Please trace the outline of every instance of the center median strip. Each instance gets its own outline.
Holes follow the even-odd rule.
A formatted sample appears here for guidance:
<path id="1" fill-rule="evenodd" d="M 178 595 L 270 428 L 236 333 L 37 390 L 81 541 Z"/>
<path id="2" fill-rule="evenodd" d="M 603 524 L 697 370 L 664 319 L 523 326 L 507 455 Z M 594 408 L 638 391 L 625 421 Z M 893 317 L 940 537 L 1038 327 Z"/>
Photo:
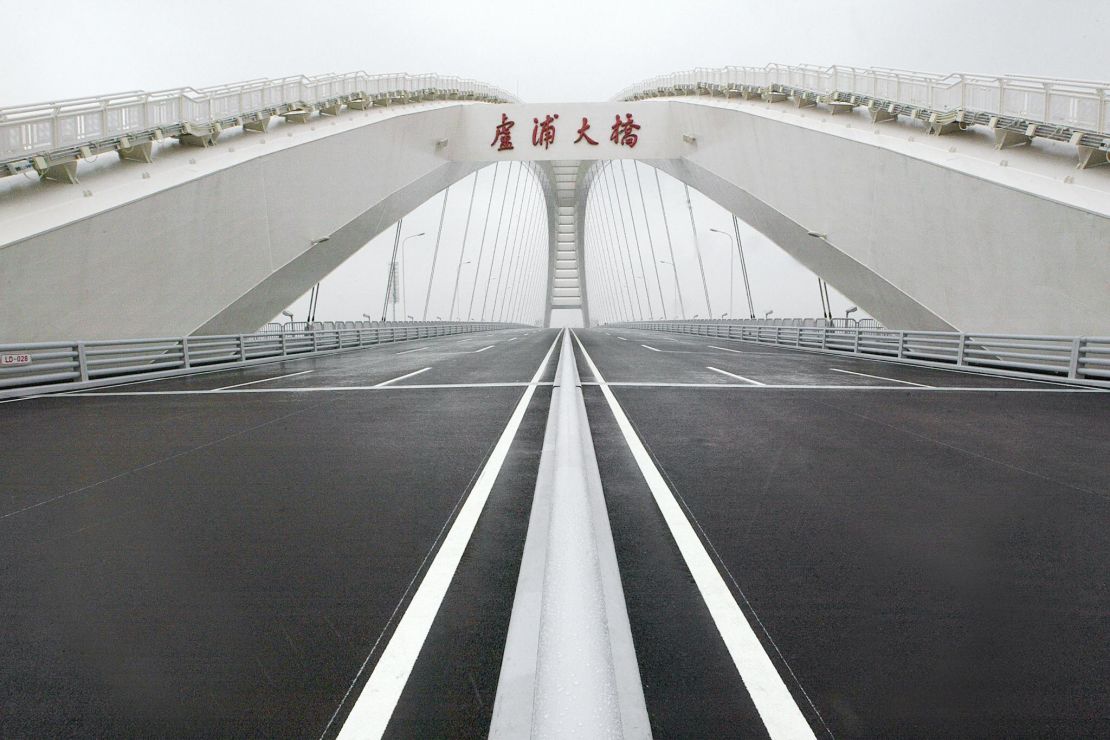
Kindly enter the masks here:
<path id="1" fill-rule="evenodd" d="M 601 391 L 690 572 L 747 690 L 771 738 L 815 738 L 813 731 L 715 564 L 619 403 L 596 366 L 579 337 L 574 335 L 584 360 L 598 382 Z"/>
<path id="2" fill-rule="evenodd" d="M 428 569 L 345 721 L 338 736 L 344 740 L 380 738 L 384 733 L 437 614 L 516 435 L 532 397 L 558 341 L 556 338 L 548 350 L 514 410 L 469 493 L 465 497 Z M 352 694 L 374 653 L 372 648 L 324 730 L 325 736 Z"/>

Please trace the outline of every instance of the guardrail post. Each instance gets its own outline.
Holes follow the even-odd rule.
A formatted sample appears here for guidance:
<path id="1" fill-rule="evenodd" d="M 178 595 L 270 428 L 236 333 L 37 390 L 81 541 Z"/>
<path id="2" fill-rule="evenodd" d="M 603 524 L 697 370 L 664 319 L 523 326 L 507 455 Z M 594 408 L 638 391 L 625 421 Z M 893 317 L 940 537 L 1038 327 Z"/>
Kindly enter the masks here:
<path id="1" fill-rule="evenodd" d="M 855 330 L 853 341 L 853 353 L 859 354 L 860 350 L 860 331 L 857 327 Z"/>
<path id="2" fill-rule="evenodd" d="M 280 337 L 280 343 L 282 356 L 288 356 L 287 347 L 287 339 L 286 335 L 283 331 Z"/>
<path id="3" fill-rule="evenodd" d="M 956 362 L 957 366 L 963 366 L 965 363 L 965 354 L 967 342 L 967 335 L 963 333 L 960 333 L 958 338 L 957 355 Z"/>
<path id="4" fill-rule="evenodd" d="M 240 360 L 241 362 L 245 362 L 247 359 L 246 345 L 245 342 L 244 335 L 240 334 L 238 337 L 238 341 Z"/>
<path id="5" fill-rule="evenodd" d="M 898 348 L 898 358 L 903 359 L 905 355 L 905 331 L 899 331 Z"/>
<path id="6" fill-rule="evenodd" d="M 1078 378 L 1079 362 L 1082 347 L 1085 342 L 1085 338 L 1081 337 L 1077 337 L 1073 339 L 1069 364 L 1068 375 L 1069 378 Z"/>
<path id="7" fill-rule="evenodd" d="M 318 334 L 316 331 L 312 331 L 312 352 L 314 353 L 318 352 Z"/>
<path id="8" fill-rule="evenodd" d="M 84 382 L 89 380 L 85 347 L 84 342 L 76 342 L 76 348 L 79 376 L 80 381 Z"/>

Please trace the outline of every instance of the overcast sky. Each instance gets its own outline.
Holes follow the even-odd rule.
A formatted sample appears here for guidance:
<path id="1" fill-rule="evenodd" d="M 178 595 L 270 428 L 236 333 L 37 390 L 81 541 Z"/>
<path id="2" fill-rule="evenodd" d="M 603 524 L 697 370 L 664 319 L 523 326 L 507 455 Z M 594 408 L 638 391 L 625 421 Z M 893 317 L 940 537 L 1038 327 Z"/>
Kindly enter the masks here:
<path id="1" fill-rule="evenodd" d="M 370 72 L 435 72 L 470 77 L 504 87 L 530 102 L 604 100 L 626 85 L 649 76 L 698 66 L 761 65 L 769 62 L 882 66 L 936 72 L 958 71 L 1097 79 L 1110 78 L 1110 1 L 840 0 L 609 2 L 586 0 L 551 2 L 316 0 L 310 3 L 198 0 L 175 6 L 104 0 L 3 3 L 5 62 L 0 73 L 0 107 L 126 90 L 214 85 L 252 78 L 362 70 Z M 815 278 L 757 234 L 744 230 L 757 312 L 773 308 L 776 316 L 820 314 Z M 384 270 L 393 236 L 382 235 L 323 282 L 318 317 L 355 319 L 384 296 Z M 456 266 L 470 193 L 464 181 L 449 203 L 441 261 Z M 694 207 L 703 241 L 714 239 L 707 230 L 732 228 L 728 213 L 695 195 Z M 442 195 L 406 218 L 406 233 L 436 230 Z M 707 268 L 714 275 L 728 275 L 728 250 L 706 247 Z M 441 290 L 437 277 L 432 316 L 449 309 L 451 278 Z M 664 184 L 668 208 L 685 209 L 680 185 Z M 415 241 L 410 276 L 420 273 L 424 252 Z M 714 301 L 727 301 L 728 279 L 711 286 Z M 834 309 L 840 315 L 849 303 L 833 292 Z M 692 237 L 675 246 L 691 259 Z M 302 300 L 293 307 L 302 318 Z"/>

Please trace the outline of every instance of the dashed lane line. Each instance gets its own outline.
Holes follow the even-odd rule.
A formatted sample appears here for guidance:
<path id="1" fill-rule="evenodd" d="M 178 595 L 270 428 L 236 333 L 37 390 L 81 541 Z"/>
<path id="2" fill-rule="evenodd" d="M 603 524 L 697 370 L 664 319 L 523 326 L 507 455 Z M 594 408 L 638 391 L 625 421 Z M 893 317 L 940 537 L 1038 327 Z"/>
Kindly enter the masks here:
<path id="1" fill-rule="evenodd" d="M 779 357 L 789 357 L 781 352 L 770 352 L 748 351 L 737 350 L 713 345 L 707 345 L 709 348 L 738 354 L 749 355 L 774 356 Z"/>
<path id="2" fill-rule="evenodd" d="M 429 349 L 430 347 L 426 346 L 415 349 L 407 350 L 400 352 L 394 353 L 397 355 L 403 355 L 411 353 L 418 352 Z"/>
<path id="3" fill-rule="evenodd" d="M 907 385 L 925 388 L 933 388 L 930 385 L 902 380 L 888 377 L 874 375 L 835 368 L 830 368 L 830 370 L 844 374 L 848 374 L 891 382 L 902 383 Z"/>
<path id="4" fill-rule="evenodd" d="M 741 380 L 756 386 L 765 386 L 766 384 L 746 377 L 710 366 L 707 366 L 707 369 L 732 378 Z"/>
<path id="5" fill-rule="evenodd" d="M 618 340 L 625 341 L 629 341 L 625 338 L 620 336 L 617 336 Z"/>
<path id="6" fill-rule="evenodd" d="M 583 356 L 594 377 L 599 381 L 601 390 L 658 507 L 703 598 L 770 737 L 776 740 L 788 738 L 815 738 L 813 731 L 709 554 L 613 393 L 606 383 L 578 336 L 574 335 Z"/>
<path id="7" fill-rule="evenodd" d="M 471 353 L 480 353 L 492 348 L 493 348 L 494 345 L 489 345 L 487 346 L 482 348 L 474 351 Z"/>
<path id="8" fill-rule="evenodd" d="M 405 379 L 418 375 L 431 369 L 431 367 L 426 367 L 419 370 L 388 380 L 382 382 L 373 387 L 380 388 Z"/>
<path id="9" fill-rule="evenodd" d="M 246 382 L 223 387 L 215 390 L 222 391 L 252 385 L 260 383 L 303 375 L 313 372 L 313 370 L 306 370 L 298 372 L 251 381 Z"/>
<path id="10" fill-rule="evenodd" d="M 436 616 L 526 412 L 538 383 L 561 336 L 559 331 L 517 405 L 470 492 L 465 499 L 409 604 L 337 736 L 342 740 L 380 738 L 386 729 Z M 325 736 L 354 689 L 374 653 L 372 648 L 324 730 Z"/>
<path id="11" fill-rule="evenodd" d="M 641 346 L 649 350 L 657 352 L 661 352 L 663 351 L 653 347 L 645 344 L 641 344 Z"/>

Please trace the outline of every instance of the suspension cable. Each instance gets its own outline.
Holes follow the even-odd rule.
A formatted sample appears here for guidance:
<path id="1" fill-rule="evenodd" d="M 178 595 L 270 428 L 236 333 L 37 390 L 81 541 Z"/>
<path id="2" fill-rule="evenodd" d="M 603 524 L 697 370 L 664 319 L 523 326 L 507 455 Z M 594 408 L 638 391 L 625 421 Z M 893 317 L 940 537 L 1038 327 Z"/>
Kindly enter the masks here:
<path id="1" fill-rule="evenodd" d="M 603 172 L 604 188 L 603 192 L 608 206 L 608 217 L 613 230 L 616 245 L 622 256 L 622 270 L 625 274 L 626 289 L 631 297 L 634 293 L 636 298 L 635 307 L 640 319 L 644 318 L 642 301 L 640 298 L 638 286 L 634 278 L 635 275 L 627 242 L 627 230 L 625 229 L 625 239 L 623 245 L 618 232 L 616 228 L 616 219 L 613 215 L 614 205 L 613 189 L 608 177 L 604 176 L 604 169 Z M 626 287 L 631 283 L 631 288 Z M 624 249 L 620 250 L 622 245 Z"/>
<path id="2" fill-rule="evenodd" d="M 615 175 L 610 183 L 610 177 L 605 178 L 611 212 L 615 208 L 619 217 L 623 239 L 624 250 L 629 272 L 629 279 L 637 299 L 637 306 L 640 320 L 644 319 L 643 303 L 640 297 L 639 285 L 635 278 L 635 273 L 631 255 L 631 246 L 628 239 L 627 227 L 619 200 L 616 194 Z M 617 222 L 614 218 L 614 227 Z M 612 161 L 608 163 L 611 167 Z"/>
<path id="3" fill-rule="evenodd" d="M 603 183 L 597 182 L 595 203 L 597 204 L 598 226 L 608 245 L 609 249 L 610 260 L 614 269 L 614 281 L 620 290 L 627 308 L 626 319 L 631 320 L 635 318 L 636 312 L 632 300 L 632 292 L 628 285 L 626 274 L 626 266 L 619 249 L 619 238 L 617 234 L 615 225 L 611 221 L 611 209 L 607 210 L 602 207 L 602 201 L 607 199 L 607 193 Z M 603 176 L 604 165 L 600 165 L 601 172 L 598 179 Z"/>
<path id="4" fill-rule="evenodd" d="M 707 311 L 710 319 L 714 318 L 713 317 L 708 288 L 696 227 L 692 205 L 689 192 L 689 187 L 684 183 L 685 196 L 689 212 L 695 249 L 704 290 L 707 307 Z"/>
<path id="5" fill-rule="evenodd" d="M 496 262 L 497 246 L 500 234 L 505 202 L 503 202 L 497 230 L 494 236 L 494 250 L 491 263 L 491 269 L 487 279 L 487 285 L 484 295 L 480 320 L 485 321 L 486 311 L 493 270 L 493 262 Z M 523 162 L 517 169 L 517 176 L 514 182 L 512 205 L 510 212 L 509 222 L 506 226 L 506 240 L 501 251 L 501 266 L 503 267 L 508 235 L 513 220 L 513 211 L 516 207 L 516 199 L 518 194 Z M 501 280 L 499 267 L 499 281 Z M 506 186 L 506 194 L 508 189 Z"/>
<path id="6" fill-rule="evenodd" d="M 736 241 L 736 245 L 739 256 L 741 268 L 750 316 L 751 319 L 755 319 L 753 299 L 751 294 L 748 275 L 741 239 L 737 216 L 734 213 L 732 217 Z"/>
<path id="7" fill-rule="evenodd" d="M 390 294 L 396 289 L 394 284 L 396 277 L 395 272 L 395 268 L 403 219 L 399 219 L 396 225 L 395 236 L 391 260 L 387 268 L 388 272 L 385 295 L 383 302 L 382 317 L 381 321 L 386 323 Z M 394 304 L 394 318 L 396 313 L 396 308 Z"/>
<path id="8" fill-rule="evenodd" d="M 681 284 L 678 276 L 677 267 L 678 264 L 676 260 L 663 197 L 661 187 L 658 168 L 653 168 L 657 187 L 657 193 L 659 200 L 661 213 L 663 218 L 675 284 L 682 319 L 686 320 L 686 313 L 681 291 Z"/>
<path id="9" fill-rule="evenodd" d="M 472 312 L 482 258 L 484 251 L 492 204 L 496 188 L 497 178 L 500 162 L 496 162 L 494 168 L 493 177 L 491 183 L 490 195 L 485 216 L 479 252 L 474 271 L 474 275 L 467 313 L 467 321 L 472 321 Z"/>
<path id="10" fill-rule="evenodd" d="M 597 195 L 591 192 L 587 196 L 586 208 L 584 214 L 584 245 L 587 238 L 592 242 L 593 248 L 588 250 L 593 259 L 602 282 L 600 284 L 601 293 L 607 301 L 607 318 L 619 317 L 619 312 L 614 310 L 615 306 L 615 295 L 613 279 L 610 268 L 606 261 L 606 255 L 603 249 L 603 245 L 598 234 L 597 212 L 590 208 L 590 198 Z"/>
<path id="11" fill-rule="evenodd" d="M 655 315 L 651 300 L 650 291 L 647 279 L 647 275 L 644 263 L 642 247 L 640 241 L 632 206 L 629 188 L 624 164 L 624 160 L 619 160 L 620 171 L 626 197 L 626 201 L 629 213 L 629 219 L 631 223 L 636 249 L 637 256 L 640 264 L 644 287 L 644 291 L 647 299 L 649 315 L 649 319 L 654 319 Z M 619 200 L 619 190 L 618 192 L 618 202 Z"/>
<path id="12" fill-rule="evenodd" d="M 665 321 L 666 318 L 666 311 L 658 265 L 651 228 L 642 187 L 642 183 L 638 168 L 638 161 L 633 159 L 633 165 L 636 182 L 640 198 L 649 244 L 650 252 L 658 289 L 661 306 L 662 316 Z"/>
<path id="13" fill-rule="evenodd" d="M 427 321 L 427 317 L 431 294 L 442 234 L 445 214 L 448 202 L 450 188 L 450 184 L 444 191 L 444 196 L 437 231 L 432 263 L 430 270 L 428 286 L 421 321 Z"/>
<path id="14" fill-rule="evenodd" d="M 468 206 L 467 213 L 455 280 L 448 312 L 448 321 L 453 320 L 455 311 L 462 266 L 464 263 L 464 259 L 469 229 L 470 226 L 479 174 L 481 172 L 477 169 L 474 173 L 473 183 Z"/>
<path id="15" fill-rule="evenodd" d="M 519 275 L 522 262 L 527 251 L 528 238 L 535 218 L 535 200 L 539 182 L 534 172 L 530 172 L 529 191 L 522 206 L 524 213 L 518 223 L 518 231 L 515 238 L 514 253 L 510 261 L 505 292 L 498 315 L 500 322 L 515 299 L 518 288 Z"/>
<path id="16" fill-rule="evenodd" d="M 514 244 L 508 254 L 508 269 L 504 276 L 504 282 L 495 292 L 495 298 L 491 316 L 497 316 L 498 322 L 504 310 L 504 305 L 507 300 L 511 290 L 511 282 L 515 264 L 519 257 L 521 229 L 524 220 L 530 215 L 529 204 L 533 194 L 533 190 L 537 179 L 532 175 L 530 162 L 525 168 L 528 172 L 528 177 L 521 195 L 521 200 L 512 239 Z"/>

